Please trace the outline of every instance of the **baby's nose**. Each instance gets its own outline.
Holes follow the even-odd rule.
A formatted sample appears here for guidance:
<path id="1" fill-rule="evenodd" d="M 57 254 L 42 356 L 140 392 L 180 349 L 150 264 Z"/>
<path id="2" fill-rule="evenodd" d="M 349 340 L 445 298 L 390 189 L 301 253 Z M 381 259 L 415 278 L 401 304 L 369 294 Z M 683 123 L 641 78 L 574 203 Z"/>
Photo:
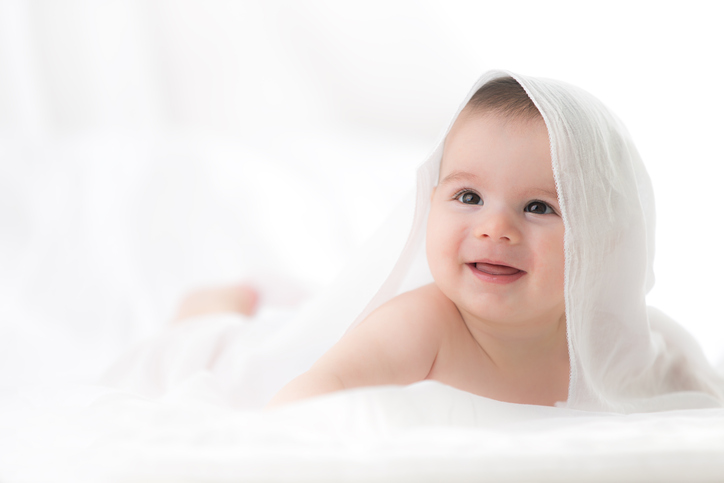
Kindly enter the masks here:
<path id="1" fill-rule="evenodd" d="M 521 234 L 512 214 L 502 210 L 490 211 L 482 215 L 481 219 L 474 230 L 476 238 L 489 239 L 493 241 L 501 241 L 511 243 L 518 243 L 521 238 Z"/>

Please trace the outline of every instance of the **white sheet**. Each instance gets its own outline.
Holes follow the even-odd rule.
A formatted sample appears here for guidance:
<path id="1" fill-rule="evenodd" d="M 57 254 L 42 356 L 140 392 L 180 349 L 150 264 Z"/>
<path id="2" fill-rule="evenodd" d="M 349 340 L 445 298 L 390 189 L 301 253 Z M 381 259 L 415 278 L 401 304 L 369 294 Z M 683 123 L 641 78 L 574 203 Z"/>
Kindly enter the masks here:
<path id="1" fill-rule="evenodd" d="M 105 380 L 117 386 L 60 384 L 28 387 L 0 404 L 0 480 L 10 482 L 73 482 L 84 483 L 170 481 L 441 481 L 618 481 L 719 481 L 724 474 L 724 409 L 707 409 L 624 415 L 502 403 L 427 381 L 404 387 L 377 387 L 335 393 L 266 412 L 257 410 L 284 382 L 313 362 L 316 351 L 324 351 L 324 339 L 316 349 L 309 345 L 315 337 L 300 338 L 291 315 L 277 310 L 255 321 L 232 315 L 199 317 L 153 338 L 119 361 L 124 378 L 108 374 Z M 305 348 L 298 354 L 285 352 L 289 336 Z M 128 360 L 134 361 L 135 369 L 129 371 Z"/>
<path id="2" fill-rule="evenodd" d="M 209 397 L 192 400 L 177 394 L 158 402 L 104 389 L 68 389 L 51 404 L 44 393 L 32 396 L 43 405 L 11 413 L 3 410 L 2 443 L 8 440 L 8 418 L 24 426 L 22 436 L 1 447 L 4 460 L 0 476 L 4 481 L 144 482 L 149 481 L 441 481 L 649 481 L 653 482 L 720 481 L 724 473 L 724 410 L 681 411 L 623 416 L 534 406 L 510 405 L 481 398 L 429 381 L 406 387 L 369 388 L 335 394 L 265 413 L 237 411 L 219 402 L 209 381 L 200 375 L 193 383 L 196 393 L 204 392 Z M 488 414 L 500 415 L 491 421 Z"/>

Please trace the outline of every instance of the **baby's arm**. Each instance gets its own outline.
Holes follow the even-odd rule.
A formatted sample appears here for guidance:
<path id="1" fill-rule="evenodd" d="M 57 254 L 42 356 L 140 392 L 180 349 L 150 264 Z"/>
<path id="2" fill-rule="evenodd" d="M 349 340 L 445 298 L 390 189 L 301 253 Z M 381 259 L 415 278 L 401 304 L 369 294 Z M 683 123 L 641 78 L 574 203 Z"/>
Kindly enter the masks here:
<path id="1" fill-rule="evenodd" d="M 446 312 L 450 303 L 434 285 L 429 285 L 401 295 L 384 304 L 367 317 L 360 325 L 348 333 L 306 372 L 289 383 L 270 402 L 269 407 L 334 391 L 364 386 L 395 384 L 404 385 L 425 379 L 431 370 L 445 333 Z"/>

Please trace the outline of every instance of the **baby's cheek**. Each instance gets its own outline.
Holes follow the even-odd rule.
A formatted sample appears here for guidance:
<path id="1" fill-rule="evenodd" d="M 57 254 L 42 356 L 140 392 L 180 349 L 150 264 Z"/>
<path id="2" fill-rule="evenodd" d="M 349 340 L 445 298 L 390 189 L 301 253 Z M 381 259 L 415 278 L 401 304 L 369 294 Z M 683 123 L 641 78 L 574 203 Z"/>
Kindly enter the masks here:
<path id="1" fill-rule="evenodd" d="M 426 244 L 426 253 L 428 264 L 432 273 L 435 278 L 440 268 L 441 253 L 444 249 L 440 245 L 439 236 L 429 229 Z"/>
<path id="2" fill-rule="evenodd" d="M 449 259 L 452 248 L 449 237 L 450 233 L 449 227 L 446 227 L 444 222 L 437 217 L 434 217 L 432 212 L 428 222 L 426 246 L 426 253 L 429 267 L 434 278 L 437 282 L 439 277 L 443 276 L 446 268 L 446 263 Z"/>
<path id="3" fill-rule="evenodd" d="M 565 268 L 565 259 L 562 247 L 556 246 L 551 246 L 545 258 L 545 271 L 547 275 L 547 282 L 552 288 L 563 291 Z"/>

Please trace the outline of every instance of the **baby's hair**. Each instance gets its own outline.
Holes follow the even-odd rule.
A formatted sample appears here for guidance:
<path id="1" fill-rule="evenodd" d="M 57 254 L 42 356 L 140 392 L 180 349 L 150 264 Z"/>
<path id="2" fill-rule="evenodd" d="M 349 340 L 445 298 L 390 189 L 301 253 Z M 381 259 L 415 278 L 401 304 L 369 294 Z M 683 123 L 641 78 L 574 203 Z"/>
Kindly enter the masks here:
<path id="1" fill-rule="evenodd" d="M 535 120 L 542 118 L 541 114 L 522 86 L 513 78 L 508 76 L 495 79 L 487 83 L 477 90 L 468 103 L 466 108 L 470 108 L 473 112 L 490 112 L 514 119 Z"/>

